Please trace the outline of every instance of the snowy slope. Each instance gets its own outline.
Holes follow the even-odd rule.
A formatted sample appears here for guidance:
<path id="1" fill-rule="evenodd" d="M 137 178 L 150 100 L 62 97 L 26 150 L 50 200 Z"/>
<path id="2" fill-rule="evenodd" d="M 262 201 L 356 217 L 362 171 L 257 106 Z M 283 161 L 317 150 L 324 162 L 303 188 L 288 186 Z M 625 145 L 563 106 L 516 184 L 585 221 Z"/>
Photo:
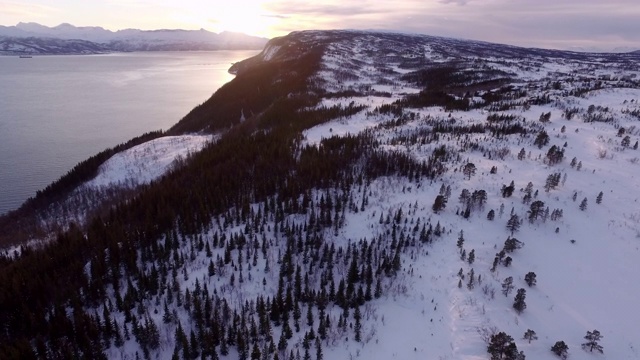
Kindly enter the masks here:
<path id="1" fill-rule="evenodd" d="M 158 178 L 168 171 L 178 161 L 183 160 L 191 154 L 198 152 L 212 140 L 212 136 L 198 135 L 186 135 L 182 136 L 166 136 L 142 144 L 115 155 L 100 166 L 99 173 L 94 179 L 88 182 L 86 186 L 95 188 L 122 185 L 135 185 L 146 184 Z"/>
<path id="2" fill-rule="evenodd" d="M 317 296 L 352 275 L 350 253 L 368 248 L 374 260 L 376 295 L 357 307 L 362 316 L 361 339 L 355 340 L 357 324 L 354 305 L 342 309 L 337 300 L 324 303 L 328 334 L 314 343 L 328 359 L 486 359 L 489 336 L 503 331 L 529 359 L 558 359 L 549 349 L 559 340 L 567 343 L 571 359 L 640 359 L 640 313 L 634 309 L 640 294 L 640 203 L 640 127 L 640 55 L 593 55 L 530 49 L 433 37 L 359 32 L 300 32 L 271 43 L 255 61 L 294 60 L 298 50 L 322 45 L 323 55 L 319 71 L 309 81 L 320 85 L 318 109 L 363 108 L 304 131 L 300 147 L 327 149 L 338 138 L 357 135 L 367 140 L 367 153 L 349 167 L 356 174 L 367 173 L 366 163 L 377 153 L 406 155 L 415 167 L 402 176 L 400 171 L 337 187 L 314 188 L 299 194 L 299 201 L 281 202 L 277 193 L 261 202 L 231 208 L 212 217 L 202 233 L 185 235 L 172 230 L 154 241 L 154 249 L 166 249 L 165 286 L 156 294 L 139 294 L 135 312 L 146 323 L 159 325 L 159 343 L 148 353 L 151 359 L 169 359 L 185 350 L 176 338 L 180 328 L 194 340 L 200 331 L 194 313 L 195 302 L 185 305 L 186 297 L 206 298 L 226 330 L 245 329 L 261 359 L 299 359 L 305 352 L 305 336 L 318 328 L 319 305 L 301 300 L 302 319 L 284 320 L 297 329 L 284 342 L 284 349 L 271 349 L 285 333 L 278 317 L 264 333 L 257 304 L 280 296 L 290 298 L 294 283 Z M 111 186 L 148 183 L 169 169 L 173 160 L 202 148 L 211 138 L 193 135 L 161 138 L 112 157 L 85 189 L 107 189 Z M 111 359 L 133 359 L 144 351 L 133 336 L 119 345 L 110 342 L 105 353 Z M 586 332 L 596 329 L 602 333 L 603 354 L 581 350 Z M 158 275 L 158 264 L 138 259 L 133 267 L 148 279 Z M 510 237 L 521 241 L 523 247 L 507 253 L 493 267 L 495 258 Z M 526 290 L 526 308 L 520 314 L 512 307 L 517 289 Z M 465 189 L 477 194 L 484 190 L 487 199 L 474 202 L 460 198 Z M 117 297 L 109 292 L 109 301 L 87 309 L 103 315 Z M 110 309 L 113 324 L 126 325 L 127 312 Z M 222 359 L 240 358 L 235 337 Z M 121 297 L 136 297 L 124 277 L 119 284 Z M 541 215 L 530 219 L 531 204 L 543 202 Z M 503 296 L 502 283 L 512 276 L 514 289 Z M 418 164 L 427 164 L 439 170 L 433 174 L 420 173 Z M 535 272 L 538 284 L 530 286 L 523 280 L 528 272 Z M 530 342 L 522 338 L 526 330 L 534 330 L 539 338 Z M 438 196 L 447 200 L 443 209 L 433 210 Z M 399 260 L 398 270 L 388 271 L 391 258 Z M 509 230 L 506 223 L 518 216 L 517 229 Z M 552 148 L 564 156 L 553 162 Z M 362 291 L 365 282 L 361 279 L 355 283 Z M 513 182 L 512 195 L 505 190 Z M 423 228 L 431 229 L 423 240 Z"/>
<path id="3" fill-rule="evenodd" d="M 383 180 L 371 185 L 372 192 L 380 194 L 377 202 L 370 201 L 369 217 L 347 218 L 346 237 L 375 236 L 379 211 L 418 203 L 416 216 L 440 222 L 449 232 L 427 252 L 404 262 L 403 294 L 376 302 L 377 318 L 369 326 L 375 329 L 375 340 L 363 346 L 351 346 L 347 351 L 365 358 L 432 359 L 484 359 L 488 356 L 481 332 L 495 328 L 513 336 L 520 350 L 532 359 L 555 359 L 549 349 L 558 339 L 567 342 L 571 358 L 634 359 L 640 358 L 640 313 L 633 310 L 640 293 L 640 285 L 634 280 L 640 273 L 640 203 L 640 167 L 638 150 L 620 147 L 622 136 L 616 136 L 622 126 L 631 137 L 631 145 L 639 139 L 638 119 L 625 114 L 622 110 L 637 107 L 640 89 L 629 89 L 615 78 L 638 76 L 638 63 L 623 70 L 604 62 L 568 61 L 561 59 L 503 59 L 491 57 L 482 61 L 487 66 L 514 74 L 514 83 L 534 91 L 554 80 L 561 81 L 563 91 L 544 90 L 553 97 L 550 104 L 503 112 L 516 115 L 535 125 L 541 113 L 551 112 L 551 121 L 543 126 L 551 138 L 549 145 L 540 149 L 532 144 L 534 138 L 512 135 L 498 140 L 486 134 L 469 135 L 464 139 L 485 146 L 485 151 L 464 151 L 461 138 L 444 135 L 438 143 L 460 149 L 460 157 L 477 166 L 477 174 L 468 181 L 455 167 L 435 184 L 419 187 L 403 179 Z M 353 101 L 373 108 L 382 104 L 390 104 L 402 94 L 418 90 L 396 79 L 375 69 L 369 38 L 351 43 L 337 44 L 328 51 L 342 54 L 325 56 L 325 71 L 322 75 L 334 89 L 371 87 L 392 93 L 390 97 L 366 96 L 328 101 L 346 103 Z M 540 199 L 551 209 L 564 209 L 560 221 L 524 222 L 520 231 L 513 235 L 526 245 L 513 255 L 513 265 L 489 271 L 494 257 L 510 234 L 505 225 L 511 210 L 525 220 L 529 206 L 522 202 L 522 189 L 531 181 Z M 489 112 L 483 109 L 464 112 L 436 108 L 411 109 L 418 118 L 390 131 L 372 130 L 384 142 L 429 127 L 424 119 L 440 119 L 462 124 L 485 124 Z M 355 116 L 324 124 L 306 132 L 307 141 L 316 145 L 323 138 L 374 129 L 389 117 L 363 112 Z M 485 189 L 489 199 L 483 210 L 465 219 L 455 212 L 465 210 L 456 200 L 462 189 Z M 614 119 L 611 123 L 585 122 L 581 119 L 566 120 L 561 115 L 567 106 L 585 110 L 591 105 L 606 107 Z M 516 288 L 526 288 L 527 309 L 519 316 L 512 307 L 514 291 L 507 298 L 500 293 L 502 280 L 512 275 Z M 567 81 L 571 73 L 586 82 L 602 79 L 614 79 L 606 84 L 605 89 L 589 91 L 581 96 L 566 96 L 575 84 Z M 579 349 L 587 330 L 599 329 L 603 335 L 604 355 L 596 356 Z M 425 157 L 434 148 L 400 140 L 398 145 L 387 145 L 387 149 L 405 152 L 417 158 Z M 450 186 L 453 194 L 444 212 L 435 215 L 431 208 L 441 184 Z M 565 161 L 552 167 L 543 161 L 549 146 L 565 144 Z M 483 281 L 472 290 L 457 287 L 461 267 L 466 275 L 472 267 Z M 456 241 L 460 231 L 464 231 L 466 253 L 475 248 L 476 257 L 473 265 L 461 260 Z M 543 188 L 547 175 L 556 172 L 566 174 L 566 182 L 547 194 Z M 358 61 L 357 79 L 345 82 L 337 69 Z M 513 180 L 516 190 L 512 197 L 503 199 L 499 189 Z M 530 288 L 524 283 L 524 275 L 531 270 L 537 274 L 538 284 Z M 505 159 L 491 159 L 487 156 L 490 149 L 508 149 Z M 530 344 L 521 338 L 527 329 L 534 329 L 540 338 Z M 574 156 L 583 163 L 580 171 L 568 164 Z M 525 160 L 517 160 L 516 155 L 522 147 L 528 155 Z M 489 209 L 495 209 L 496 219 L 489 222 L 486 217 Z M 342 349 L 335 349 L 331 354 L 337 358 L 346 358 Z M 583 197 L 588 200 L 588 208 L 581 212 L 579 205 Z M 596 204 L 596 197 L 601 190 L 604 194 L 602 204 Z M 381 77 L 387 78 L 392 85 L 381 85 Z M 500 206 L 505 208 L 504 216 L 497 216 Z M 497 174 L 489 174 L 492 166 L 497 166 Z"/>
<path id="4" fill-rule="evenodd" d="M 391 230 L 378 219 L 401 209 L 407 214 L 404 227 L 410 229 L 417 223 L 441 224 L 445 231 L 432 244 L 415 248 L 403 256 L 401 273 L 384 284 L 384 296 L 367 304 L 364 310 L 363 339 L 358 343 L 347 333 L 336 330 L 323 342 L 325 359 L 487 359 L 487 337 L 501 330 L 512 336 L 529 359 L 557 359 L 549 348 L 558 340 L 566 341 L 571 359 L 640 359 L 640 313 L 634 310 L 640 291 L 640 284 L 635 280 L 640 273 L 640 181 L 640 152 L 632 147 L 640 137 L 637 118 L 627 113 L 640 108 L 640 91 L 636 77 L 640 71 L 637 63 L 620 59 L 559 56 L 532 53 L 530 58 L 519 58 L 520 50 L 495 48 L 485 44 L 466 44 L 462 52 L 456 40 L 427 38 L 416 43 L 391 40 L 376 34 L 358 33 L 329 45 L 317 78 L 329 92 L 353 91 L 359 95 L 327 97 L 317 106 L 364 105 L 367 110 L 311 128 L 304 133 L 307 145 L 322 146 L 322 139 L 366 132 L 379 141 L 381 150 L 405 153 L 418 160 L 427 159 L 437 147 L 444 146 L 457 156 L 447 162 L 447 171 L 434 181 L 382 176 L 370 184 L 366 211 L 348 212 L 341 230 L 325 232 L 325 241 L 341 248 L 358 239 L 373 239 Z M 447 110 L 441 106 L 405 108 L 402 117 L 379 109 L 420 91 L 422 87 L 402 77 L 421 67 L 453 62 L 473 72 L 479 66 L 486 75 L 508 79 L 494 86 L 478 86 L 470 100 L 479 105 L 467 111 Z M 276 273 L 262 274 L 266 259 L 260 258 L 237 291 L 227 286 L 229 272 L 207 277 L 207 257 L 196 255 L 180 287 L 192 289 L 197 279 L 233 302 L 258 295 L 273 296 L 278 286 Z M 487 124 L 489 114 L 513 115 L 529 133 L 495 136 L 488 131 L 457 136 L 442 131 L 434 139 L 435 127 L 445 124 L 462 127 Z M 91 183 L 112 182 L 124 173 L 144 179 L 130 170 L 140 165 L 123 165 L 140 155 L 124 155 L 105 165 L 105 174 Z M 462 189 L 487 191 L 487 203 L 463 217 L 466 206 L 457 200 Z M 513 259 L 511 266 L 499 265 L 491 272 L 494 257 L 511 235 L 525 244 L 510 255 Z M 481 97 L 511 84 L 508 94 L 526 88 L 526 93 L 501 102 L 513 106 L 499 111 Z M 527 221 L 531 201 L 541 200 L 548 209 L 562 209 L 561 219 Z M 603 334 L 604 354 L 593 354 L 581 349 L 585 333 L 596 328 Z M 431 207 L 443 187 L 449 187 L 451 194 L 445 209 L 435 214 Z M 159 358 L 170 359 L 175 326 L 167 328 Z M 525 288 L 527 308 L 519 315 L 512 306 L 515 290 Z M 206 239 L 219 232 L 232 236 L 245 225 L 228 228 L 215 219 Z M 564 161 L 551 165 L 544 159 L 552 144 L 564 150 Z M 563 182 L 548 192 L 543 188 L 548 175 L 560 172 Z M 462 260 L 456 241 L 463 231 L 465 255 L 474 249 L 475 261 Z M 521 228 L 512 234 L 505 226 L 512 213 L 521 217 Z M 612 121 L 588 121 L 590 104 Z M 533 141 L 541 129 L 549 134 L 549 144 L 539 148 Z M 501 291 L 504 278 L 513 276 L 515 289 L 505 297 Z M 524 189 L 530 181 L 536 194 L 528 203 L 523 203 Z M 474 163 L 477 173 L 469 178 L 461 172 L 464 164 Z M 516 188 L 512 196 L 503 198 L 500 190 L 513 181 Z M 275 242 L 268 257 L 273 263 L 284 246 Z M 264 51 L 264 62 L 272 59 L 280 48 L 273 45 Z M 529 288 L 523 277 L 529 272 L 536 272 L 537 284 Z M 293 336 L 294 347 L 301 351 L 302 330 Z M 539 338 L 530 343 L 522 337 L 531 328 Z M 327 310 L 334 324 L 341 310 L 334 306 Z M 630 138 L 630 145 L 622 147 L 621 127 Z M 539 122 L 540 113 L 551 112 L 549 123 Z M 577 109 L 571 121 L 564 117 L 565 109 Z M 467 287 L 471 268 L 475 275 L 473 288 Z M 299 215 L 289 215 L 289 222 L 304 221 Z M 189 322 L 187 315 L 179 311 L 181 323 Z M 495 220 L 487 220 L 489 210 L 495 210 Z M 602 204 L 596 204 L 597 193 L 603 192 Z M 522 148 L 527 155 L 521 160 L 516 156 Z M 588 206 L 582 211 L 579 206 L 584 197 Z M 116 357 L 120 350 L 113 348 L 110 356 Z M 569 164 L 574 156 L 581 166 Z M 125 348 L 133 352 L 136 346 L 130 343 Z M 214 250 L 213 258 L 222 255 L 221 250 Z M 418 65 L 410 60 L 424 56 Z M 136 153 L 151 151 L 151 145 Z M 160 324 L 160 314 L 151 316 Z M 274 329 L 274 338 L 278 338 L 280 329 Z M 547 98 L 539 105 L 534 99 Z M 227 359 L 238 355 L 232 350 Z"/>

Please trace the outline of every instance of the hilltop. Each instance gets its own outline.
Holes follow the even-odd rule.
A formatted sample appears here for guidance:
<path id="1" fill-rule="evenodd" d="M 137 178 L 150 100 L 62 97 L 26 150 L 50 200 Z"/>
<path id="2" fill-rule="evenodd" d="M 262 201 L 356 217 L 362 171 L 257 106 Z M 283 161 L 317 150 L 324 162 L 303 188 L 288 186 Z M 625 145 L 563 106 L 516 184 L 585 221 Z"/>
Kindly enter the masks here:
<path id="1" fill-rule="evenodd" d="M 639 295 L 640 215 L 638 208 L 640 89 L 639 54 L 590 54 L 525 48 L 429 36 L 352 31 L 303 31 L 269 41 L 260 54 L 233 66 L 236 77 L 164 134 L 150 134 L 89 160 L 12 215 L 41 240 L 6 253 L 0 262 L 0 320 L 7 330 L 0 335 L 0 358 L 50 357 L 151 358 L 354 359 L 488 359 L 487 345 L 504 332 L 502 354 L 508 358 L 557 359 L 550 347 L 564 341 L 570 358 L 631 359 L 640 357 L 635 300 Z M 598 331 L 603 352 L 582 347 L 585 335 Z"/>

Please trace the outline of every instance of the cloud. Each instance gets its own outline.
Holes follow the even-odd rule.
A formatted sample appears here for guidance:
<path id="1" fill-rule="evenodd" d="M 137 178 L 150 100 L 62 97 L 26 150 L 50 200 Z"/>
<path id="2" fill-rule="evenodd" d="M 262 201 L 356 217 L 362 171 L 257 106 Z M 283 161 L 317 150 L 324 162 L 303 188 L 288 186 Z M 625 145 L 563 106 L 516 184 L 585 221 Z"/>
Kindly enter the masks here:
<path id="1" fill-rule="evenodd" d="M 369 6 L 365 6 L 357 1 L 353 1 L 347 5 L 346 2 L 342 3 L 324 3 L 310 2 L 288 1 L 279 1 L 265 4 L 265 9 L 280 16 L 314 16 L 329 17 L 352 16 L 380 13 L 379 7 L 373 5 Z"/>
<path id="2" fill-rule="evenodd" d="M 462 6 L 468 4 L 470 0 L 439 0 L 439 3 L 446 4 L 456 4 Z"/>
<path id="3" fill-rule="evenodd" d="M 283 19 L 287 19 L 291 17 L 289 16 L 273 14 L 264 14 L 260 16 L 270 18 Z"/>
<path id="4" fill-rule="evenodd" d="M 284 32 L 305 29 L 331 29 L 338 28 L 361 29 L 376 29 L 390 31 L 409 32 L 503 43 L 532 47 L 566 48 L 602 46 L 612 47 L 625 46 L 640 48 L 640 32 L 636 21 L 640 16 L 640 8 L 635 0 L 584 0 L 578 3 L 572 0 L 538 0 L 534 2 L 526 0 L 398 0 L 394 2 L 369 1 L 365 0 L 304 2 L 292 0 L 281 0 L 268 3 L 264 9 L 284 19 L 273 28 L 277 31 Z"/>
<path id="5" fill-rule="evenodd" d="M 24 21 L 24 19 L 39 18 L 47 17 L 47 16 L 60 13 L 58 9 L 53 7 L 37 4 L 29 4 L 6 1 L 0 1 L 0 18 L 15 18 L 19 21 Z"/>

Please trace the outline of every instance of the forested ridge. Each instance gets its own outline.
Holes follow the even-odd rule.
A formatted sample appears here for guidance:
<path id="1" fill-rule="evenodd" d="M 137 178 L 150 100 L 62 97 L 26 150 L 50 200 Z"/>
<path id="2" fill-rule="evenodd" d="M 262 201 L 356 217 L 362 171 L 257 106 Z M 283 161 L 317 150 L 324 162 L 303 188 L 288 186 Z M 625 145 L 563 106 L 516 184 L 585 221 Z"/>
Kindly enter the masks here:
<path id="1" fill-rule="evenodd" d="M 276 341 L 267 328 L 287 323 L 301 304 L 322 312 L 328 301 L 344 307 L 345 316 L 371 298 L 376 278 L 397 270 L 399 256 L 405 246 L 415 246 L 416 239 L 394 228 L 392 243 L 379 238 L 374 251 L 364 243 L 352 244 L 345 255 L 324 243 L 321 229 L 339 227 L 341 213 L 365 209 L 367 183 L 378 176 L 395 175 L 417 178 L 437 175 L 433 164 L 416 162 L 405 155 L 372 151 L 374 140 L 366 135 L 327 139 L 319 147 L 303 145 L 300 140 L 300 131 L 323 122 L 360 111 L 358 107 L 310 109 L 316 101 L 304 85 L 309 74 L 289 66 L 287 72 L 298 70 L 292 81 L 268 90 L 274 101 L 253 103 L 251 90 L 246 97 L 241 88 L 274 80 L 273 66 L 242 74 L 219 91 L 204 108 L 197 108 L 186 118 L 201 126 L 208 118 L 221 119 L 207 127 L 224 127 L 235 117 L 227 114 L 228 108 L 215 106 L 219 96 L 243 99 L 243 105 L 261 114 L 232 129 L 217 142 L 187 160 L 186 164 L 145 188 L 131 200 L 116 206 L 106 215 L 92 219 L 85 232 L 75 226 L 57 235 L 57 239 L 37 250 L 24 249 L 16 259 L 2 258 L 0 270 L 0 323 L 4 324 L 0 338 L 0 359 L 105 358 L 104 350 L 114 344 L 121 346 L 126 339 L 135 338 L 145 353 L 159 349 L 159 333 L 148 313 L 163 299 L 165 309 L 173 297 L 196 324 L 190 340 L 176 328 L 176 352 L 185 358 L 206 357 L 229 353 L 228 347 L 235 347 L 241 356 L 252 346 L 266 352 Z M 210 274 L 239 266 L 241 283 L 243 256 L 255 266 L 261 249 L 261 262 L 268 261 L 265 248 L 274 242 L 287 241 L 284 257 L 271 265 L 279 272 L 278 297 L 271 299 L 260 296 L 231 314 L 219 296 L 206 290 L 183 294 L 174 280 L 188 263 L 201 253 L 211 260 Z M 353 266 L 349 278 L 335 284 L 330 270 L 335 257 Z M 301 265 L 305 274 L 319 272 L 322 279 L 319 288 L 305 280 L 304 293 L 300 282 Z M 222 230 L 245 223 L 246 228 L 228 238 L 216 231 L 207 237 L 216 222 Z M 284 219 L 291 214 L 299 214 L 302 221 L 294 224 Z M 312 195 L 332 188 L 341 189 L 339 194 Z M 430 232 L 422 224 L 421 242 L 427 242 Z M 304 67 L 313 68 L 315 57 L 303 58 Z M 179 321 L 167 312 L 164 316 L 167 323 Z M 260 334 L 254 334 L 255 322 L 260 324 Z M 402 214 L 397 214 L 396 223 L 401 224 Z M 211 253 L 219 248 L 217 259 Z M 285 351 L 286 341 L 278 348 Z M 257 317 L 247 316 L 257 310 Z"/>
<path id="2" fill-rule="evenodd" d="M 634 172 L 640 132 L 636 127 L 640 81 L 623 73 L 640 71 L 632 54 L 602 57 L 422 36 L 343 31 L 307 31 L 272 40 L 258 56 L 233 65 L 236 77 L 166 132 L 149 133 L 86 160 L 0 222 L 6 230 L 0 240 L 13 245 L 46 233 L 50 239 L 0 255 L 0 359 L 220 359 L 285 360 L 362 357 L 462 358 L 488 352 L 491 358 L 524 359 L 522 348 L 536 356 L 566 356 L 577 340 L 565 329 L 582 329 L 584 323 L 563 309 L 565 283 L 551 278 L 573 274 L 578 284 L 585 260 L 573 258 L 628 253 L 628 233 L 637 231 L 638 214 L 622 212 L 625 223 L 607 241 L 607 252 L 590 248 L 606 242 L 586 238 L 616 223 L 606 202 L 618 196 L 612 184 L 630 190 L 634 185 L 607 175 L 618 168 L 597 161 L 622 161 Z M 213 134 L 216 138 L 201 150 L 179 159 L 159 178 L 138 187 L 116 191 L 76 223 L 58 224 L 53 231 L 39 224 L 59 200 L 92 177 L 111 155 L 162 135 Z M 600 331 L 588 329 L 584 351 L 602 351 Z M 541 321 L 561 318 L 571 325 L 564 328 Z M 560 265 L 530 260 L 560 257 Z M 529 325 L 521 340 L 509 335 Z M 596 198 L 591 183 L 603 184 Z M 598 143 L 597 160 L 588 155 Z M 546 344 L 557 336 L 568 336 L 563 340 Z"/>

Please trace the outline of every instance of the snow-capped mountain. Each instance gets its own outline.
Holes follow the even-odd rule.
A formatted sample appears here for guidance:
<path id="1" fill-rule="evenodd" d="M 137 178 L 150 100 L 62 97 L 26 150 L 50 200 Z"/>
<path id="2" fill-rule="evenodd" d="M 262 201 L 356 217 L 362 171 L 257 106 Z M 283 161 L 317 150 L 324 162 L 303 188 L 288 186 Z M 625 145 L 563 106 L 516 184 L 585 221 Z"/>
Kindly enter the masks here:
<path id="1" fill-rule="evenodd" d="M 230 32 L 214 33 L 203 29 L 197 30 L 147 30 L 129 29 L 112 31 L 99 27 L 77 27 L 66 23 L 53 27 L 49 27 L 34 23 L 20 23 L 15 26 L 0 26 L 0 40 L 4 43 L 0 49 L 0 54 L 39 54 L 80 53 L 91 51 L 96 53 L 111 51 L 155 51 L 164 50 L 168 51 L 187 50 L 261 49 L 268 39 Z M 86 45 L 81 52 L 77 51 L 78 42 Z M 51 46 L 58 49 L 50 51 Z"/>
<path id="2" fill-rule="evenodd" d="M 352 31 L 304 31 L 269 41 L 260 55 L 233 65 L 236 78 L 190 112 L 163 137 L 138 145 L 60 180 L 69 185 L 84 172 L 97 176 L 90 182 L 77 182 L 73 191 L 44 194 L 31 202 L 33 208 L 47 204 L 29 219 L 27 208 L 21 210 L 21 235 L 33 220 L 36 235 L 57 228 L 56 241 L 7 253 L 0 264 L 0 320 L 6 327 L 0 338 L 0 353 L 64 358 L 64 353 L 104 358 L 337 359 L 525 359 L 635 359 L 640 358 L 639 313 L 634 310 L 640 291 L 640 239 L 639 184 L 640 54 L 591 54 L 532 49 L 426 36 Z M 100 197 L 108 191 L 121 197 L 118 203 L 99 213 Z M 4 234 L 19 233 L 0 221 Z M 189 134 L 215 133 L 215 140 Z"/>

